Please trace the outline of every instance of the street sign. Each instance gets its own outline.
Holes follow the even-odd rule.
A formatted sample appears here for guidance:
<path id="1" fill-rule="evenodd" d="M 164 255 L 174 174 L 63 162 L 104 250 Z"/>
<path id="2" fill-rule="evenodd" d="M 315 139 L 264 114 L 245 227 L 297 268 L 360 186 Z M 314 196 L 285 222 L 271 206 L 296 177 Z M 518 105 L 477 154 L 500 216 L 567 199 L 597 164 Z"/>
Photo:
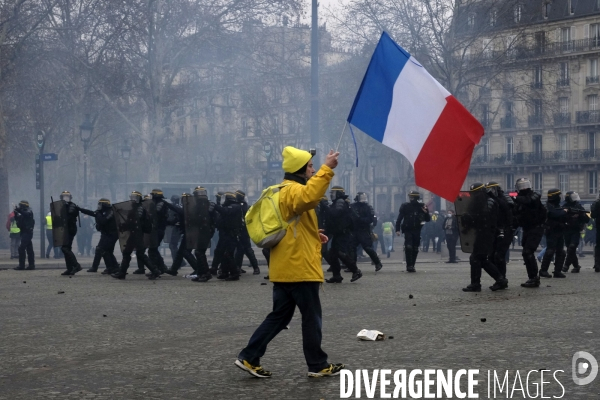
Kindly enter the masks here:
<path id="1" fill-rule="evenodd" d="M 43 161 L 54 161 L 58 160 L 58 154 L 54 153 L 44 153 L 46 154 L 42 154 L 42 157 Z"/>
<path id="2" fill-rule="evenodd" d="M 268 163 L 268 169 L 281 169 L 282 167 L 282 162 L 278 161 L 273 161 Z"/>

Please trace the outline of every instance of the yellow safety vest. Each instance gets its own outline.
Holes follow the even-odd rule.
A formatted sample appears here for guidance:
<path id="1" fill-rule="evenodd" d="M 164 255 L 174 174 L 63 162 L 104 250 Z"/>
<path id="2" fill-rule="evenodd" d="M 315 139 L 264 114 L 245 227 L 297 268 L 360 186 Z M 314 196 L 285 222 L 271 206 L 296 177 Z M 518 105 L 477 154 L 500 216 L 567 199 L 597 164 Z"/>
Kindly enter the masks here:
<path id="1" fill-rule="evenodd" d="M 46 216 L 46 229 L 51 230 L 52 230 L 52 217 L 50 216 Z"/>
<path id="2" fill-rule="evenodd" d="M 16 221 L 12 221 L 11 224 L 10 229 L 10 233 L 20 233 L 20 229 L 17 226 Z"/>

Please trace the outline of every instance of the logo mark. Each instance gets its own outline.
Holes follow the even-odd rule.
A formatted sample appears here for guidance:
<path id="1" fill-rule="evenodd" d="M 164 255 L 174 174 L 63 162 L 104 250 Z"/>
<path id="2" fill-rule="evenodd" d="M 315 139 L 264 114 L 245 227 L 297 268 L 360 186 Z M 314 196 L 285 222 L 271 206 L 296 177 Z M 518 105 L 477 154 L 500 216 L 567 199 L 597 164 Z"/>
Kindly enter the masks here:
<path id="1" fill-rule="evenodd" d="M 580 386 L 587 385 L 594 381 L 598 374 L 598 362 L 594 356 L 587 352 L 583 351 L 578 351 L 573 355 L 572 362 L 572 377 L 575 384 Z M 588 377 L 579 377 L 581 376 L 589 373 Z"/>

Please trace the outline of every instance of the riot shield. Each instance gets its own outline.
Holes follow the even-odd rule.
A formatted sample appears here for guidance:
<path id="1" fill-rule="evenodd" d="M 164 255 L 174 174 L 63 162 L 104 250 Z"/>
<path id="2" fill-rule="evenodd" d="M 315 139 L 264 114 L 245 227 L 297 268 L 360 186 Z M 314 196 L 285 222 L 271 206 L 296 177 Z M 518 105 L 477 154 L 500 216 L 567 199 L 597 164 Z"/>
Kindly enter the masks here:
<path id="1" fill-rule="evenodd" d="M 50 204 L 50 208 L 52 223 L 53 247 L 60 247 L 68 242 L 68 228 L 67 224 L 68 220 L 67 211 L 67 206 L 65 201 L 59 200 L 60 201 L 55 201 Z"/>
<path id="2" fill-rule="evenodd" d="M 210 204 L 208 198 L 197 196 L 184 196 L 181 200 L 183 205 L 185 230 L 186 234 L 186 245 L 188 249 L 205 249 L 210 247 L 211 237 L 209 206 Z"/>
<path id="3" fill-rule="evenodd" d="M 122 253 L 124 250 L 126 245 L 132 238 L 132 230 L 135 230 L 136 222 L 135 210 L 132 201 L 124 201 L 126 202 L 117 203 L 112 206 L 117 227 L 120 247 Z"/>
<path id="4" fill-rule="evenodd" d="M 473 220 L 484 211 L 487 203 L 487 194 L 483 191 L 471 192 L 461 191 L 454 202 L 458 223 L 461 246 L 461 250 L 466 253 L 472 253 L 474 248 L 477 232 L 473 225 L 468 222 Z"/>
<path id="5" fill-rule="evenodd" d="M 171 235 L 172 235 L 174 227 L 173 225 L 167 225 L 165 229 L 165 234 L 163 239 L 163 243 L 168 244 L 170 244 Z"/>
<path id="6" fill-rule="evenodd" d="M 156 233 L 157 220 L 156 203 L 151 199 L 147 199 L 142 201 L 142 206 L 146 211 L 147 216 L 152 223 L 152 229 L 151 233 L 144 233 L 144 244 L 146 248 L 155 248 L 159 246 L 158 242 L 157 231 Z"/>

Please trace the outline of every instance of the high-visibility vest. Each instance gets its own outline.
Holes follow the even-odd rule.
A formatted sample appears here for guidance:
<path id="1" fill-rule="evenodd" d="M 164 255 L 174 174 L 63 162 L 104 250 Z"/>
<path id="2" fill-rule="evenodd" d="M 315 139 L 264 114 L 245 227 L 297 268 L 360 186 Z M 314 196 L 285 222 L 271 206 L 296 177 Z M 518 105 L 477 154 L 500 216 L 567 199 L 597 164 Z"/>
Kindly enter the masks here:
<path id="1" fill-rule="evenodd" d="M 10 227 L 10 233 L 20 233 L 20 229 L 17 226 L 16 221 L 12 221 Z"/>
<path id="2" fill-rule="evenodd" d="M 52 217 L 50 216 L 46 216 L 46 229 L 51 230 L 52 230 Z"/>

